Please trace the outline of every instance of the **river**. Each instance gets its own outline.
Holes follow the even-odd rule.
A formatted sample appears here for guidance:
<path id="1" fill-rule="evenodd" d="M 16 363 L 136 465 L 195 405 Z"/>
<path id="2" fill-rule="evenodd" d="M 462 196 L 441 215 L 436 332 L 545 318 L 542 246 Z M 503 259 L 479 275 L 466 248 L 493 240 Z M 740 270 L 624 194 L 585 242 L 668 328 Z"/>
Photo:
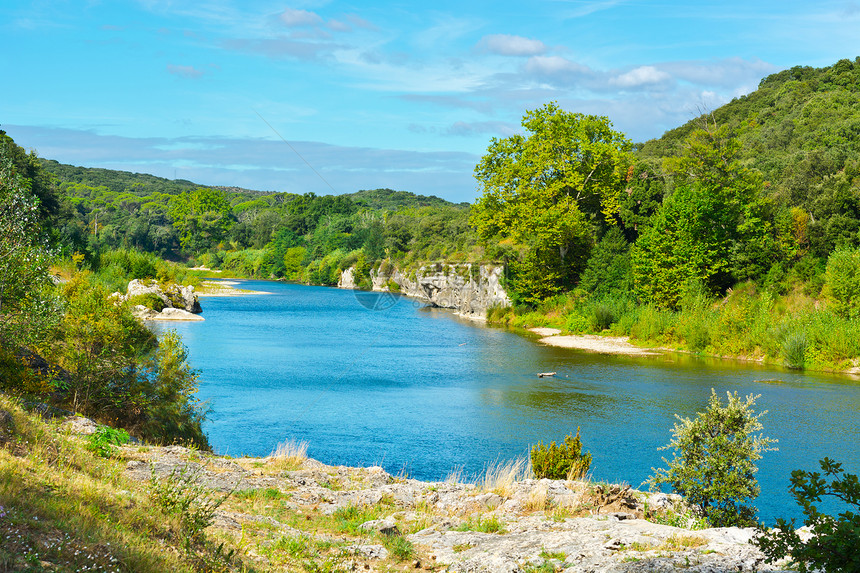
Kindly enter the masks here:
<path id="1" fill-rule="evenodd" d="M 592 478 L 640 486 L 669 453 L 657 450 L 669 441 L 676 414 L 692 417 L 705 408 L 712 387 L 724 398 L 726 391 L 759 395 L 756 409 L 769 411 L 762 419 L 765 435 L 778 439 L 778 451 L 765 453 L 758 476 L 763 493 L 756 502 L 760 518 L 770 523 L 777 517 L 800 515 L 787 490 L 792 469 L 818 469 L 817 460 L 828 455 L 856 474 L 860 469 L 860 382 L 843 376 L 799 372 L 730 361 L 718 361 L 673 354 L 651 357 L 607 356 L 545 346 L 528 337 L 502 329 L 477 325 L 443 310 L 426 308 L 406 297 L 260 281 L 243 281 L 242 288 L 268 291 L 273 294 L 202 299 L 204 322 L 158 323 L 153 329 L 176 328 L 189 350 L 191 365 L 200 372 L 199 397 L 212 407 L 204 428 L 217 454 L 266 456 L 284 439 L 308 440 L 308 456 L 332 465 L 380 465 L 392 473 L 433 481 L 459 470 L 467 477 L 481 472 L 487 463 L 526 455 L 537 441 L 562 440 L 580 427 L 584 448 L 593 454 Z M 537 378 L 536 372 L 557 371 L 556 378 Z"/>

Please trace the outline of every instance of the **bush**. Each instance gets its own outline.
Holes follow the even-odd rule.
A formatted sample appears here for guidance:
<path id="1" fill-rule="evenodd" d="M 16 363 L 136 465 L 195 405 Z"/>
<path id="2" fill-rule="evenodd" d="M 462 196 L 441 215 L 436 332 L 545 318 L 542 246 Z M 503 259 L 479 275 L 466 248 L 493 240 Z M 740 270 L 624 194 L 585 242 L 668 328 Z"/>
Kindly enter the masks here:
<path id="1" fill-rule="evenodd" d="M 112 446 L 120 446 L 126 444 L 130 439 L 128 432 L 123 429 L 115 429 L 108 426 L 99 426 L 94 433 L 89 436 L 87 448 L 103 457 L 110 457 L 113 452 Z"/>
<path id="2" fill-rule="evenodd" d="M 567 435 L 562 445 L 558 445 L 553 441 L 548 447 L 541 442 L 531 450 L 531 460 L 533 472 L 536 478 L 563 479 L 577 479 L 585 475 L 589 469 L 592 458 L 590 453 L 583 454 L 579 427 L 575 437 Z"/>
<path id="3" fill-rule="evenodd" d="M 800 573 L 817 570 L 826 571 L 860 571 L 860 512 L 845 511 L 836 518 L 819 512 L 813 503 L 820 503 L 823 496 L 831 496 L 856 509 L 860 509 L 860 485 L 857 475 L 843 473 L 842 466 L 827 457 L 820 461 L 823 474 L 796 470 L 792 472 L 790 491 L 806 516 L 803 524 L 811 529 L 812 537 L 806 541 L 802 540 L 795 529 L 795 520 L 777 519 L 776 529 L 766 531 L 760 528 L 754 542 L 766 556 L 766 562 L 771 563 L 789 556 L 797 565 Z M 828 485 L 826 477 L 833 477 Z"/>
<path id="4" fill-rule="evenodd" d="M 809 345 L 805 332 L 799 331 L 789 334 L 784 340 L 782 348 L 782 352 L 785 364 L 788 368 L 799 369 L 803 369 L 805 364 L 807 349 Z"/>
<path id="5" fill-rule="evenodd" d="M 593 323 L 596 331 L 602 331 L 608 329 L 616 320 L 616 315 L 614 309 L 609 304 L 603 303 L 598 303 L 594 308 L 594 318 Z"/>
<path id="6" fill-rule="evenodd" d="M 756 414 L 752 409 L 758 396 L 750 395 L 743 401 L 734 393 L 727 392 L 728 403 L 724 406 L 712 388 L 708 409 L 694 420 L 675 415 L 679 422 L 674 425 L 672 441 L 662 449 L 676 449 L 672 461 L 662 458 L 669 468 L 652 469 L 657 473 L 648 480 L 653 489 L 667 483 L 676 492 L 685 497 L 687 502 L 700 506 L 705 516 L 714 527 L 741 526 L 755 526 L 756 508 L 745 504 L 757 497 L 760 491 L 755 475 L 758 469 L 754 462 L 762 457 L 761 452 L 776 449 L 769 446 L 776 441 L 756 434 L 763 428 L 759 419 L 766 411 Z"/>
<path id="7" fill-rule="evenodd" d="M 164 302 L 157 294 L 149 292 L 151 293 L 145 293 L 130 297 L 128 301 L 130 306 L 142 305 L 157 312 L 160 312 L 166 307 Z"/>
<path id="8" fill-rule="evenodd" d="M 825 277 L 827 290 L 832 298 L 832 305 L 835 313 L 844 318 L 857 318 L 860 314 L 860 249 L 837 249 L 830 256 L 827 262 Z"/>

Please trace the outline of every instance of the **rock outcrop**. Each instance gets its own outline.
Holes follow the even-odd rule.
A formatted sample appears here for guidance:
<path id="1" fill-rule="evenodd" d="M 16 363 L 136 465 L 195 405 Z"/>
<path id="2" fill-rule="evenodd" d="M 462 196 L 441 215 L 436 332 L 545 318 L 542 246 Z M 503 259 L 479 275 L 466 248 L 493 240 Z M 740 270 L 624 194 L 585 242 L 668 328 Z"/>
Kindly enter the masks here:
<path id="1" fill-rule="evenodd" d="M 706 573 L 785 570 L 764 565 L 762 553 L 750 542 L 756 531 L 750 528 L 693 529 L 692 510 L 676 495 L 640 492 L 624 486 L 578 481 L 525 479 L 487 484 L 421 481 L 389 475 L 380 467 L 358 468 L 328 466 L 311 459 L 293 460 L 285 467 L 283 458 L 222 458 L 171 446 L 142 449 L 123 447 L 127 475 L 137 480 L 168 479 L 178 471 L 190 472 L 206 488 L 222 492 L 242 491 L 242 499 L 265 499 L 257 506 L 262 515 L 225 503 L 215 516 L 215 527 L 241 536 L 246 544 L 251 542 L 250 534 L 264 523 L 268 542 L 281 536 L 287 542 L 346 547 L 342 552 L 322 555 L 339 570 L 390 570 L 389 551 L 377 543 L 401 535 L 414 546 L 411 568 L 462 573 L 548 571 L 580 572 L 689 571 Z M 328 532 L 319 525 L 360 513 L 372 516 L 356 525 L 356 534 L 345 536 L 343 527 Z M 262 567 L 271 565 L 263 554 L 253 552 Z"/>
<path id="2" fill-rule="evenodd" d="M 495 306 L 510 306 L 510 300 L 502 285 L 504 267 L 500 265 L 461 263 L 437 263 L 424 265 L 414 270 L 406 272 L 383 265 L 369 272 L 373 291 L 397 291 L 404 295 L 416 298 L 436 307 L 452 309 L 466 316 L 477 318 L 484 318 L 488 308 Z M 356 288 L 354 267 L 342 272 L 338 288 Z"/>
<path id="3" fill-rule="evenodd" d="M 161 320 L 202 321 L 204 317 L 196 316 L 203 311 L 193 286 L 185 286 L 173 284 L 162 287 L 157 281 L 152 280 L 148 283 L 138 279 L 134 279 L 129 283 L 126 294 L 114 293 L 114 297 L 122 301 L 148 296 L 153 300 L 161 300 L 161 309 L 157 310 L 147 305 L 141 304 L 135 305 L 134 312 L 137 317 L 143 320 Z"/>

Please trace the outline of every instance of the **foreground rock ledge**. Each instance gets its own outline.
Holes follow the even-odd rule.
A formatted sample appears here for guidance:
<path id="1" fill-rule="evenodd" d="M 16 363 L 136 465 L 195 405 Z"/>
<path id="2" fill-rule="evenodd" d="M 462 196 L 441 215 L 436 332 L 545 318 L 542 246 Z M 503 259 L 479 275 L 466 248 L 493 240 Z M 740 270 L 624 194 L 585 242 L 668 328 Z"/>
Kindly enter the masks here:
<path id="1" fill-rule="evenodd" d="M 285 460 L 281 458 L 229 458 L 206 455 L 177 446 L 143 448 L 128 446 L 123 448 L 127 474 L 136 479 L 164 478 L 176 469 L 199 470 L 199 481 L 207 487 L 221 492 L 238 491 L 218 511 L 212 532 L 243 539 L 247 545 L 257 529 L 269 537 L 260 546 L 282 537 L 321 540 L 339 547 L 338 570 L 489 572 L 550 571 L 580 572 L 677 571 L 701 572 L 776 571 L 763 563 L 763 555 L 750 542 L 755 529 L 728 528 L 693 530 L 643 520 L 645 508 L 660 508 L 675 519 L 686 510 L 679 496 L 640 492 L 627 487 L 578 481 L 526 480 L 482 486 L 450 482 L 426 482 L 392 476 L 379 467 L 355 468 L 328 466 L 314 460 Z M 362 523 L 360 537 L 320 530 L 315 520 L 349 507 L 377 507 L 379 518 Z M 418 552 L 405 563 L 394 562 L 378 539 L 403 534 Z M 247 500 L 254 490 L 263 490 L 266 510 L 252 511 L 233 502 L 234 498 Z M 283 570 L 262 553 L 249 549 L 246 554 L 266 569 Z M 501 527 L 501 532 L 481 533 L 479 529 L 499 529 L 479 526 L 490 522 Z"/>

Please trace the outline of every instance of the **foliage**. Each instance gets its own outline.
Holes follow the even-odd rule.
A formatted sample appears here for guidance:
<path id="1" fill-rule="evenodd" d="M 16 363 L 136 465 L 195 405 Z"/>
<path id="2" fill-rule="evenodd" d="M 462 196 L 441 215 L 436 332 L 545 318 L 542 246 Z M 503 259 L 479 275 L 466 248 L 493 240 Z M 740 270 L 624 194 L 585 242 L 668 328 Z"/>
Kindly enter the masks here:
<path id="1" fill-rule="evenodd" d="M 178 232 L 181 245 L 194 252 L 198 252 L 207 244 L 217 243 L 221 241 L 233 222 L 232 218 L 231 206 L 226 196 L 222 191 L 208 188 L 199 188 L 190 192 L 185 192 L 170 199 L 170 215 Z"/>
<path id="2" fill-rule="evenodd" d="M 755 461 L 761 458 L 761 452 L 772 450 L 770 445 L 776 441 L 756 433 L 763 429 L 759 419 L 766 411 L 757 414 L 752 410 L 758 396 L 750 395 L 743 400 L 735 393 L 727 392 L 727 402 L 724 407 L 713 388 L 707 410 L 699 413 L 695 421 L 675 415 L 679 422 L 674 425 L 672 442 L 663 448 L 675 450 L 671 461 L 663 458 L 668 467 L 659 469 L 651 468 L 657 473 L 648 480 L 652 487 L 666 484 L 692 504 L 698 505 L 709 522 L 716 527 L 755 525 L 756 508 L 745 504 L 757 496 L 760 490 L 755 475 L 757 468 Z"/>
<path id="3" fill-rule="evenodd" d="M 401 535 L 386 536 L 382 539 L 383 545 L 389 552 L 396 561 L 403 562 L 414 558 L 416 554 L 416 550 L 412 542 Z"/>
<path id="4" fill-rule="evenodd" d="M 531 457 L 532 470 L 536 478 L 563 479 L 577 479 L 582 477 L 587 473 L 591 463 L 592 457 L 590 453 L 583 454 L 579 428 L 578 427 L 576 436 L 567 435 L 562 445 L 557 445 L 553 440 L 548 447 L 541 442 L 532 448 L 530 457 Z"/>
<path id="5" fill-rule="evenodd" d="M 92 413 L 101 411 L 130 416 L 139 408 L 136 391 L 138 357 L 152 350 L 156 339 L 129 311 L 125 305 L 118 305 L 101 285 L 91 280 L 91 274 L 82 271 L 65 285 L 64 296 L 67 301 L 67 309 L 54 336 L 52 353 L 62 367 L 70 372 L 69 400 L 73 410 Z"/>
<path id="6" fill-rule="evenodd" d="M 860 318 L 860 249 L 855 248 L 851 249 L 839 248 L 832 253 L 828 259 L 826 269 L 826 286 L 832 298 L 832 307 L 835 313 L 840 316 L 853 319 Z"/>
<path id="7" fill-rule="evenodd" d="M 804 540 L 795 529 L 795 520 L 777 519 L 776 528 L 771 530 L 759 530 L 754 542 L 766 556 L 766 562 L 771 563 L 789 556 L 801 573 L 810 571 L 847 572 L 860 570 L 860 483 L 856 474 L 843 473 L 842 464 L 825 457 L 820 462 L 822 473 L 797 470 L 792 471 L 790 490 L 797 503 L 802 507 L 805 517 L 804 526 L 810 529 L 811 538 Z M 854 510 L 847 510 L 835 517 L 820 512 L 814 504 L 820 503 L 825 496 L 837 499 Z"/>
<path id="8" fill-rule="evenodd" d="M 475 531 L 485 533 L 497 533 L 502 534 L 506 532 L 503 522 L 496 515 L 492 515 L 485 517 L 481 515 L 471 516 L 457 527 L 454 531 Z"/>
<path id="9" fill-rule="evenodd" d="M 581 276 L 578 289 L 584 292 L 599 297 L 607 296 L 612 293 L 628 292 L 633 289 L 633 278 L 629 253 L 630 245 L 625 238 L 620 227 L 615 226 L 609 229 L 595 246 Z"/>
<path id="10" fill-rule="evenodd" d="M 621 190 L 627 173 L 629 142 L 621 133 L 613 131 L 607 118 L 566 112 L 551 103 L 525 114 L 522 124 L 527 134 L 492 140 L 487 153 L 476 166 L 475 175 L 484 192 L 473 207 L 470 219 L 484 242 L 500 236 L 528 245 L 532 254 L 529 268 L 520 270 L 520 282 L 514 287 L 522 296 L 528 288 L 542 291 L 532 299 L 546 297 L 563 288 L 572 286 L 586 259 L 591 242 L 592 222 L 602 221 L 617 213 Z M 535 265 L 546 272 L 546 277 L 540 278 Z"/>
<path id="11" fill-rule="evenodd" d="M 159 339 L 157 351 L 144 362 L 139 391 L 145 397 L 142 405 L 142 414 L 139 429 L 151 441 L 162 443 L 173 441 L 179 441 L 192 444 L 198 448 L 209 449 L 208 441 L 202 429 L 202 424 L 207 412 L 206 406 L 197 399 L 196 394 L 199 386 L 198 375 L 187 362 L 187 350 L 175 330 L 169 330 Z"/>
<path id="12" fill-rule="evenodd" d="M 201 541 L 204 529 L 213 523 L 215 513 L 232 493 L 232 491 L 220 496 L 209 490 L 199 481 L 205 466 L 187 464 L 183 467 L 174 469 L 166 478 L 159 479 L 153 466 L 150 481 L 150 495 L 153 502 L 164 514 L 177 517 L 180 524 L 180 530 L 184 538 L 186 549 L 190 549 L 193 544 Z"/>
<path id="13" fill-rule="evenodd" d="M 640 235 L 632 253 L 632 259 L 637 291 L 643 299 L 663 307 L 678 307 L 685 285 L 692 280 L 703 281 L 713 292 L 721 292 L 739 280 L 761 275 L 781 256 L 766 201 L 761 193 L 762 181 L 758 175 L 743 167 L 738 160 L 739 143 L 724 127 L 696 130 L 686 139 L 684 155 L 666 161 L 667 167 L 683 182 L 663 204 Z"/>
<path id="14" fill-rule="evenodd" d="M 7 148 L 3 140 L 6 136 L 0 132 L 0 341 L 13 347 L 32 344 L 51 327 L 59 313 L 59 302 L 54 291 L 49 272 L 50 254 L 42 229 L 39 201 L 28 190 L 29 183 L 18 174 L 12 160 L 6 156 Z"/>
<path id="15" fill-rule="evenodd" d="M 112 446 L 120 446 L 126 444 L 130 439 L 128 432 L 123 429 L 116 429 L 109 426 L 100 425 L 93 434 L 88 437 L 88 449 L 103 457 L 110 457 L 113 452 Z"/>

